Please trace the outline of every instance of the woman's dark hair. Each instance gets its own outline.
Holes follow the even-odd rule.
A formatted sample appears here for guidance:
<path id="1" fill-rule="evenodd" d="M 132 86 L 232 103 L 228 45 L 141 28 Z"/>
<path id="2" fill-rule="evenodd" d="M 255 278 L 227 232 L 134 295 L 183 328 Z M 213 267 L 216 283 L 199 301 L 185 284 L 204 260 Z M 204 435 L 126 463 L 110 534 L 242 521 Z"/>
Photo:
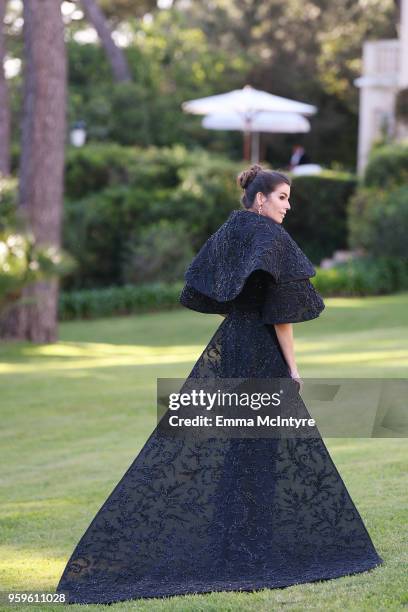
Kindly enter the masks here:
<path id="1" fill-rule="evenodd" d="M 254 164 L 249 168 L 241 172 L 237 178 L 237 183 L 244 191 L 240 201 L 245 208 L 250 208 L 253 204 L 256 193 L 261 192 L 266 196 L 273 192 L 279 184 L 285 183 L 291 185 L 290 179 L 285 174 L 275 171 L 264 169 L 258 164 Z"/>

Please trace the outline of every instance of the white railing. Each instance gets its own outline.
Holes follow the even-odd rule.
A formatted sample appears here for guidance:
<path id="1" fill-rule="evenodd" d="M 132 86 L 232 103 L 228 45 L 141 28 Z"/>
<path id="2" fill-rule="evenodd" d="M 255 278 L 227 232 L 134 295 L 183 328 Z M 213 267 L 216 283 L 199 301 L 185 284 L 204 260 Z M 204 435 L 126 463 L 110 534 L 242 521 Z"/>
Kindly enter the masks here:
<path id="1" fill-rule="evenodd" d="M 394 76 L 398 75 L 400 67 L 400 43 L 398 39 L 392 40 L 365 41 L 363 51 L 363 76 Z"/>

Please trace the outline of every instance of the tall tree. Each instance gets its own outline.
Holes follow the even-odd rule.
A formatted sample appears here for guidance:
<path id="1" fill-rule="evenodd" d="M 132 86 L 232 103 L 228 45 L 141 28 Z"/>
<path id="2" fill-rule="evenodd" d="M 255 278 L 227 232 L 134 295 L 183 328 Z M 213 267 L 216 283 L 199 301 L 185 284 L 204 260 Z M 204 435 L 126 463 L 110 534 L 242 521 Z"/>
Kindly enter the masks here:
<path id="1" fill-rule="evenodd" d="M 56 0 L 24 0 L 24 91 L 21 154 L 19 206 L 28 228 L 33 234 L 37 245 L 59 247 L 61 243 L 61 231 L 66 110 L 66 58 L 63 25 L 60 2 Z M 33 284 L 23 289 L 22 296 L 26 303 L 17 305 L 9 315 L 5 333 L 8 338 L 30 340 L 36 342 L 51 342 L 57 340 L 58 279 L 53 279 Z"/>
<path id="2" fill-rule="evenodd" d="M 96 2 L 96 0 L 81 0 L 85 15 L 87 19 L 94 27 L 99 37 L 111 66 L 115 82 L 131 81 L 131 73 L 125 56 L 121 48 L 116 45 L 113 39 L 111 31 L 104 14 Z"/>
<path id="3" fill-rule="evenodd" d="M 4 20 L 7 0 L 0 0 L 0 175 L 8 175 L 10 171 L 10 154 L 9 150 L 10 144 L 10 115 L 8 90 L 4 68 L 4 62 L 6 51 L 4 24 Z"/>

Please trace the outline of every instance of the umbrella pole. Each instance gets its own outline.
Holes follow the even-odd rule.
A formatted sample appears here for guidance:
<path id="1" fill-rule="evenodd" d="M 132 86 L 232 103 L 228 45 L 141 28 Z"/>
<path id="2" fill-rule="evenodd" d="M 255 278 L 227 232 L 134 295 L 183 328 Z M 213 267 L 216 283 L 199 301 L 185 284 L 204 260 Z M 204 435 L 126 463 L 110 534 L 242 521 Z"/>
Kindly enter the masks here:
<path id="1" fill-rule="evenodd" d="M 250 159 L 250 132 L 246 131 L 244 133 L 244 140 L 243 144 L 244 144 L 243 154 L 244 160 L 249 161 Z"/>
<path id="2" fill-rule="evenodd" d="M 259 132 L 252 132 L 251 154 L 251 162 L 254 163 L 258 163 L 259 161 Z"/>

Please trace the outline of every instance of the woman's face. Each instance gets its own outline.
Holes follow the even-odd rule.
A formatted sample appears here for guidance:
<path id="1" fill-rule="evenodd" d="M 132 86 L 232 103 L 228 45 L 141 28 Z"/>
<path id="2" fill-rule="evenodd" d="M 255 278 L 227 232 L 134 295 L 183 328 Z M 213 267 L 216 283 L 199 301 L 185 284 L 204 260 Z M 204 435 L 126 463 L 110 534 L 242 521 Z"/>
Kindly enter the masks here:
<path id="1" fill-rule="evenodd" d="M 261 203 L 262 203 L 261 213 L 271 218 L 277 222 L 282 223 L 286 213 L 291 207 L 289 202 L 290 190 L 290 186 L 285 183 L 281 183 L 276 187 L 274 191 L 269 194 L 267 197 L 259 191 L 256 196 L 256 210 Z"/>

